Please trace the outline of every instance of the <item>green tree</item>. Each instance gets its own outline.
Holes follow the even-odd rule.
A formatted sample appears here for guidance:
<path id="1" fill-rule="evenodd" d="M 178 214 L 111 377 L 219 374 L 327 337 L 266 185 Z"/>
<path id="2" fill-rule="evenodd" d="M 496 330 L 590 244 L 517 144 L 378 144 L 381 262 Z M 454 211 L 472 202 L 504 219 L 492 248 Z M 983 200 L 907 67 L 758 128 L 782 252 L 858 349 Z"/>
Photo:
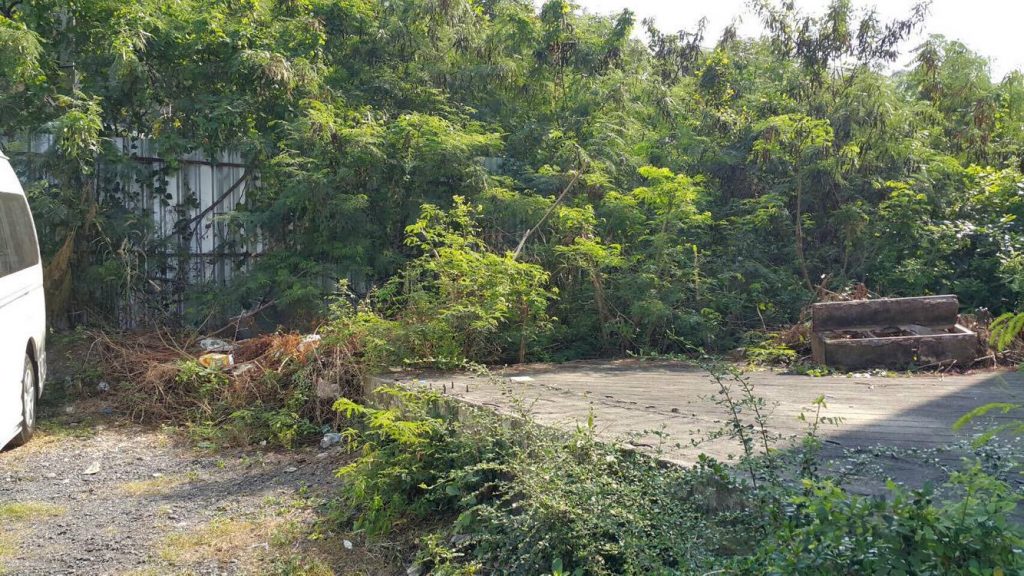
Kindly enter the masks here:
<path id="1" fill-rule="evenodd" d="M 815 119 L 802 115 L 787 114 L 773 117 L 762 122 L 758 127 L 760 135 L 752 148 L 752 157 L 762 168 L 769 182 L 775 185 L 769 193 L 779 193 L 777 186 L 785 186 L 784 192 L 792 191 L 793 207 L 794 248 L 801 274 L 809 290 L 814 291 L 804 250 L 804 190 L 811 173 L 819 169 L 822 162 L 832 153 L 833 131 L 828 121 Z"/>

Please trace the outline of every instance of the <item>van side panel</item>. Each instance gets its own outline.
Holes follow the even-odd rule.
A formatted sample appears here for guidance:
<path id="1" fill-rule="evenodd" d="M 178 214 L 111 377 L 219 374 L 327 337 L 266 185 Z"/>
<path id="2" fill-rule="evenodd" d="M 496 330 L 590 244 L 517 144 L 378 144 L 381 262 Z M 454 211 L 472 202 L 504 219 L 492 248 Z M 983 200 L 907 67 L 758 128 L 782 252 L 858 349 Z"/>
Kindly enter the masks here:
<path id="1" fill-rule="evenodd" d="M 43 369 L 46 328 L 42 268 L 39 256 L 35 230 L 25 198 L 17 179 L 7 160 L 0 154 L 0 447 L 10 441 L 20 430 L 22 405 L 21 398 L 21 382 L 26 354 L 31 345 L 41 373 Z"/>
<path id="2" fill-rule="evenodd" d="M 0 151 L 0 191 L 23 195 L 23 191 L 17 176 L 6 157 Z"/>

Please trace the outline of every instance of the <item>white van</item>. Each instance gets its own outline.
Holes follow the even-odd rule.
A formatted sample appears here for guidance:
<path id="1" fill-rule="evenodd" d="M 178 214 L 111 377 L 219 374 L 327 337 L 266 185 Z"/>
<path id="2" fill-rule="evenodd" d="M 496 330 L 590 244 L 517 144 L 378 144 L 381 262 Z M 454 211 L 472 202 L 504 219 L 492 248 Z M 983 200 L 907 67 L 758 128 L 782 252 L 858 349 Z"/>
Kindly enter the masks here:
<path id="1" fill-rule="evenodd" d="M 42 390 L 45 373 L 45 353 L 46 317 L 43 283 L 43 273 L 35 228 L 24 193 L 7 157 L 0 151 L 0 449 L 8 444 L 21 445 L 32 437 L 36 414 L 36 403 Z"/>

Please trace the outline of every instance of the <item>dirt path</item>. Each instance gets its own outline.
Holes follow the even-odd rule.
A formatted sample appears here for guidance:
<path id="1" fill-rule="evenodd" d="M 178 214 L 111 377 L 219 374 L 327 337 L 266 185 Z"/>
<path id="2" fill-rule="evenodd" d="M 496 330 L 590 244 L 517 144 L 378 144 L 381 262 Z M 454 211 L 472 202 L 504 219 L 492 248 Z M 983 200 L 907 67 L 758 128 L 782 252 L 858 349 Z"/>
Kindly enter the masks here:
<path id="1" fill-rule="evenodd" d="M 249 574 L 311 575 L 392 573 L 397 560 L 384 546 L 369 547 L 353 537 L 331 531 L 336 524 L 322 521 L 337 481 L 333 472 L 345 457 L 336 450 L 323 451 L 313 446 L 286 453 L 254 450 L 214 453 L 197 451 L 181 440 L 181 431 L 144 429 L 105 415 L 107 408 L 97 404 L 90 410 L 79 407 L 44 421 L 41 433 L 24 448 L 0 452 L 0 575 L 51 576 L 73 574 L 143 576 L 166 574 L 224 575 Z"/>

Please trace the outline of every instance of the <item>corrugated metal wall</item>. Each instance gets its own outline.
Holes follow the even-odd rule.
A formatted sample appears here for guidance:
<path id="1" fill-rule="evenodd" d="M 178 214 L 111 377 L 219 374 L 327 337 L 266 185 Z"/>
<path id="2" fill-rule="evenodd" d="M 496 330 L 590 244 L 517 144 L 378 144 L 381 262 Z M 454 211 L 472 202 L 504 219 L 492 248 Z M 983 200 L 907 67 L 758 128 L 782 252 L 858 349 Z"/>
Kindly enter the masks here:
<path id="1" fill-rule="evenodd" d="M 227 151 L 212 161 L 195 152 L 176 160 L 177 170 L 167 170 L 167 162 L 157 155 L 148 141 L 125 142 L 118 140 L 116 144 L 137 162 L 146 165 L 155 176 L 153 182 L 132 182 L 129 196 L 138 195 L 140 205 L 131 207 L 152 216 L 158 240 L 172 239 L 181 232 L 178 227 L 186 218 L 193 233 L 188 236 L 188 247 L 169 248 L 168 256 L 178 256 L 184 250 L 189 257 L 188 279 L 190 284 L 223 283 L 232 277 L 236 267 L 232 263 L 261 253 L 259 234 L 245 234 L 229 226 L 226 217 L 245 201 L 246 191 L 257 183 L 256 174 L 247 174 L 240 154 Z"/>
<path id="2" fill-rule="evenodd" d="M 151 140 L 115 138 L 111 144 L 123 154 L 123 161 L 100 162 L 96 170 L 97 187 L 100 200 L 119 203 L 131 212 L 152 218 L 153 236 L 141 242 L 147 246 L 161 246 L 158 253 L 146 253 L 145 270 L 140 271 L 161 296 L 163 311 L 182 316 L 185 312 L 181 289 L 188 286 L 212 285 L 223 286 L 235 275 L 248 269 L 263 250 L 258 231 L 244 229 L 230 223 L 228 218 L 245 201 L 247 191 L 258 184 L 258 175 L 246 172 L 241 155 L 236 152 L 225 152 L 212 159 L 195 152 L 170 161 L 161 158 Z M 145 296 L 111 286 L 104 294 L 102 308 L 116 310 L 119 323 L 127 329 L 151 321 L 152 302 L 144 302 Z M 23 175 L 30 180 L 46 179 L 48 175 L 30 167 L 41 165 L 29 157 L 49 154 L 54 142 L 53 136 L 43 134 L 5 142 L 4 146 L 30 172 Z"/>

